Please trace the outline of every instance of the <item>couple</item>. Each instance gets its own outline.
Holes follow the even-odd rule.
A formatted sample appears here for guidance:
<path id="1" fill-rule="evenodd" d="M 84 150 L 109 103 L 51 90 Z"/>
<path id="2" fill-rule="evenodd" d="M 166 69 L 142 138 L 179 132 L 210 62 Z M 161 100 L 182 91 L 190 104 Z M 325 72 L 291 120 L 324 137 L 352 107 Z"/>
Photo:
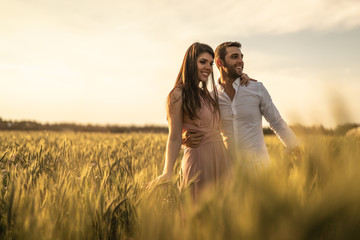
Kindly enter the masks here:
<path id="1" fill-rule="evenodd" d="M 188 185 L 192 179 L 197 178 L 190 187 L 191 195 L 196 202 L 202 190 L 208 185 L 216 186 L 220 184 L 222 178 L 230 175 L 232 164 L 245 159 L 250 160 L 251 165 L 265 165 L 269 162 L 269 158 L 264 139 L 262 128 L 262 115 L 269 122 L 271 127 L 287 148 L 292 149 L 299 145 L 296 136 L 281 117 L 270 96 L 262 83 L 250 79 L 243 72 L 244 63 L 240 42 L 226 42 L 219 45 L 214 52 L 210 46 L 200 43 L 195 43 L 190 46 L 186 53 L 174 87 L 168 96 L 167 105 L 167 116 L 169 127 L 169 132 L 166 149 L 164 172 L 150 183 L 149 186 L 171 180 L 174 164 L 183 142 L 185 146 L 181 167 L 182 176 L 180 189 L 182 189 Z M 220 78 L 217 86 L 215 86 L 212 67 L 214 60 L 220 72 Z M 207 87 L 208 83 L 212 88 L 211 93 Z M 243 86 L 244 82 L 248 86 Z M 210 85 L 208 82 L 210 76 Z"/>

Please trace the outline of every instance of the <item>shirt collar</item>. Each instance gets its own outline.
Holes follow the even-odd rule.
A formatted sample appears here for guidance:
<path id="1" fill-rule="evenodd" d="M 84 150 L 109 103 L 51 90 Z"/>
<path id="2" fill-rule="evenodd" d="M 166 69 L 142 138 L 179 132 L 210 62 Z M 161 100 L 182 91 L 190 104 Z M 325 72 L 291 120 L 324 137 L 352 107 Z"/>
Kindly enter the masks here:
<path id="1" fill-rule="evenodd" d="M 240 78 L 237 78 L 233 83 L 232 85 L 235 90 L 236 91 L 237 91 L 240 84 Z M 223 86 L 220 84 L 220 80 L 221 80 L 219 77 L 217 84 L 218 82 L 217 86 L 218 90 L 223 92 L 224 90 Z"/>
<path id="2" fill-rule="evenodd" d="M 222 92 L 224 91 L 224 89 L 222 85 L 220 83 L 221 78 L 218 78 L 217 85 L 217 89 Z"/>
<path id="3" fill-rule="evenodd" d="M 233 82 L 232 86 L 233 86 L 235 90 L 237 90 L 240 84 L 240 78 L 238 78 Z"/>

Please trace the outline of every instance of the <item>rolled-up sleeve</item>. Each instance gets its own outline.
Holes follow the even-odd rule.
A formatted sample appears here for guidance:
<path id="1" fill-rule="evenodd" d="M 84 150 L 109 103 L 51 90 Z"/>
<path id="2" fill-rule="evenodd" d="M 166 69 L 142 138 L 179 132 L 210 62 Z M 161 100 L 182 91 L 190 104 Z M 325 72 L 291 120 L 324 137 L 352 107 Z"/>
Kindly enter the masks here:
<path id="1" fill-rule="evenodd" d="M 261 99 L 260 108 L 262 114 L 270 125 L 270 127 L 275 133 L 282 142 L 284 146 L 290 149 L 297 147 L 301 143 L 298 139 L 295 134 L 283 119 L 280 114 L 278 110 L 272 101 L 271 96 L 263 85 L 264 84 L 260 84 L 259 87 L 260 95 Z"/>

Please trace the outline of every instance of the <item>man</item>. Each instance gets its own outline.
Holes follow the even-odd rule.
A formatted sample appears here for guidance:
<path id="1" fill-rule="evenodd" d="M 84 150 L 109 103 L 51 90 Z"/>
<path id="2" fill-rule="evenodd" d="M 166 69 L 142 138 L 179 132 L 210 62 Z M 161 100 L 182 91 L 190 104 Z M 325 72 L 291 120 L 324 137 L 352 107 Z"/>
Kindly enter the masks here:
<path id="1" fill-rule="evenodd" d="M 238 42 L 224 42 L 217 47 L 215 51 L 215 62 L 220 72 L 220 78 L 218 84 L 219 105 L 221 114 L 222 132 L 225 142 L 235 162 L 240 161 L 249 163 L 253 166 L 259 164 L 268 164 L 270 160 L 265 143 L 262 127 L 262 115 L 269 123 L 271 128 L 283 143 L 287 149 L 291 150 L 298 146 L 299 142 L 294 133 L 288 126 L 273 103 L 271 98 L 268 92 L 261 82 L 254 81 L 249 81 L 248 86 L 240 86 L 240 79 L 243 73 L 244 64 L 241 50 L 241 44 Z M 194 136 L 193 140 L 188 141 L 197 141 L 196 136 L 200 136 L 199 141 L 201 137 L 201 133 L 189 134 Z M 184 139 L 185 145 L 187 145 L 187 139 Z"/>

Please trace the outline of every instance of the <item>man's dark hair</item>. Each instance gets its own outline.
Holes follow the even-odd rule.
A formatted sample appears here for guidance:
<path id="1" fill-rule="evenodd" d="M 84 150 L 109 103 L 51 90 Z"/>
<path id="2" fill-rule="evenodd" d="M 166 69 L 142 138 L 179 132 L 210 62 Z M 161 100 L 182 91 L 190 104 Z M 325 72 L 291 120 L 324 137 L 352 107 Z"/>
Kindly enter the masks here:
<path id="1" fill-rule="evenodd" d="M 235 41 L 236 42 L 225 42 L 221 44 L 216 48 L 215 53 L 215 61 L 216 63 L 217 59 L 221 59 L 221 60 L 225 61 L 225 57 L 227 52 L 226 53 L 226 48 L 229 47 L 236 47 L 241 48 L 241 44 L 240 43 Z"/>

